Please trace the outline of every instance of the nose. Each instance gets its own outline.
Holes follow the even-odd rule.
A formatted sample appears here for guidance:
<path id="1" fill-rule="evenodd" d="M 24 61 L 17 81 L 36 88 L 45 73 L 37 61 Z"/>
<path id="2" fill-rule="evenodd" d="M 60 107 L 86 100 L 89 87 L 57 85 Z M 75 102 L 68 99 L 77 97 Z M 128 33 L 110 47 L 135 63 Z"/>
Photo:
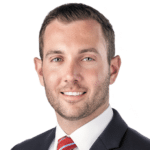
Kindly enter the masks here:
<path id="1" fill-rule="evenodd" d="M 80 82 L 81 80 L 81 72 L 80 68 L 76 62 L 71 62 L 67 64 L 66 65 L 64 71 L 64 81 L 67 82 L 73 83 L 76 82 Z"/>

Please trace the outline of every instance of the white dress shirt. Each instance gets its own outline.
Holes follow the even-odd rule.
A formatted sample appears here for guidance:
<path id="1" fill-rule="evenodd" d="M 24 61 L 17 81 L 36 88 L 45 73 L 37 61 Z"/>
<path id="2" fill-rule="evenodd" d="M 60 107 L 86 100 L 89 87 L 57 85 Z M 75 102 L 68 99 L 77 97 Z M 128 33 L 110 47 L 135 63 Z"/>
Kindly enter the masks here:
<path id="1" fill-rule="evenodd" d="M 66 136 L 71 137 L 71 138 L 77 146 L 77 148 L 72 149 L 75 150 L 89 150 L 92 145 L 93 145 L 96 140 L 104 130 L 107 126 L 111 120 L 113 116 L 113 112 L 111 107 L 109 106 L 104 112 L 97 117 L 92 120 L 79 128 L 72 133 L 71 135 L 67 135 L 61 128 L 57 122 L 55 137 L 55 138 L 50 146 L 48 150 L 57 150 L 57 146 L 58 140 L 64 136 Z"/>

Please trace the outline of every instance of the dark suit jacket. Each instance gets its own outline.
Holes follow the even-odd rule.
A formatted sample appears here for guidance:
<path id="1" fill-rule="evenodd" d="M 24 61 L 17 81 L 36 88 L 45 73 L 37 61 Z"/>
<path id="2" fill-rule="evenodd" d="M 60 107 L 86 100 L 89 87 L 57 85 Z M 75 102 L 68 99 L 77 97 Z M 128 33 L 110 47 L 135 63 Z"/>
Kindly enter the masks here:
<path id="1" fill-rule="evenodd" d="M 90 149 L 91 150 L 150 150 L 150 139 L 147 138 L 140 134 L 136 131 L 127 126 L 127 125 L 116 110 L 114 109 L 113 108 L 114 115 L 111 121 L 103 132 L 98 138 L 95 142 Z M 12 148 L 12 150 L 48 150 L 49 147 L 55 136 L 55 132 L 56 128 L 51 129 L 31 139 L 25 141 L 19 144 Z"/>

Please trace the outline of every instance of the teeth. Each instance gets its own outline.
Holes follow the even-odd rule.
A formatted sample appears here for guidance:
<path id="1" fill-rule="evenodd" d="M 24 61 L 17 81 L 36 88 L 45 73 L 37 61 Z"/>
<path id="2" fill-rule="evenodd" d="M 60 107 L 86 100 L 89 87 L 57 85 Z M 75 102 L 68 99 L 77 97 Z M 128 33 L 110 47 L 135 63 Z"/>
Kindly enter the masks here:
<path id="1" fill-rule="evenodd" d="M 76 96 L 81 95 L 85 92 L 64 92 L 65 95 Z"/>

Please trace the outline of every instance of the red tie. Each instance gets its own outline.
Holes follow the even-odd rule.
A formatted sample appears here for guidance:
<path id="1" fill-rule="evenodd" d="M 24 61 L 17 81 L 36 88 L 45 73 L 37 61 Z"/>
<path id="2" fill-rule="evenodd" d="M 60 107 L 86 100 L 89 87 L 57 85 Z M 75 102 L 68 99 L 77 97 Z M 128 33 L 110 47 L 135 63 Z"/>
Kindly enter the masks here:
<path id="1" fill-rule="evenodd" d="M 77 147 L 73 141 L 70 137 L 65 136 L 61 138 L 58 140 L 58 143 L 57 150 L 72 150 Z"/>

